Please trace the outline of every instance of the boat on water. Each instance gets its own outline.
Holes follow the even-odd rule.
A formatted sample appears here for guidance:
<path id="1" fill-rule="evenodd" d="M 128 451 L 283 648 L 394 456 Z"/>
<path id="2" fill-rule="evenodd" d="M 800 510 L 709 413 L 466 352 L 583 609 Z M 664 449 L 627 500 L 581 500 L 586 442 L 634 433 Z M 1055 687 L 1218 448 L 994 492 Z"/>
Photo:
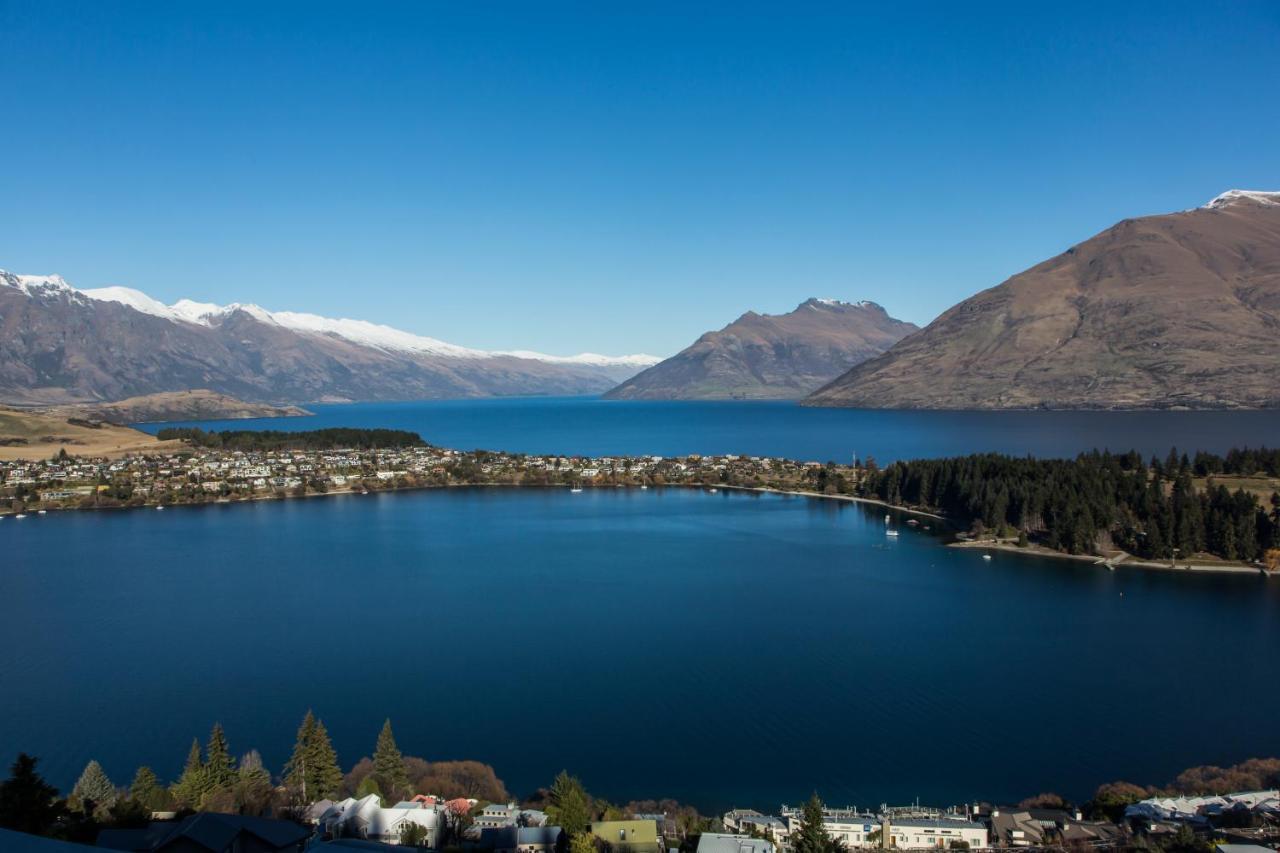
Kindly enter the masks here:
<path id="1" fill-rule="evenodd" d="M 713 494 L 718 492 L 719 491 L 715 488 L 710 488 L 708 492 Z"/>
<path id="2" fill-rule="evenodd" d="M 895 529 L 890 528 L 886 530 L 886 536 L 895 538 L 899 536 L 899 532 Z"/>
<path id="3" fill-rule="evenodd" d="M 915 519 L 909 519 L 906 523 L 910 526 L 916 526 L 920 523 Z"/>
<path id="4" fill-rule="evenodd" d="M 648 486 L 644 484 L 642 484 L 638 487 L 642 490 L 647 490 Z"/>
<path id="5" fill-rule="evenodd" d="M 570 492 L 573 493 L 580 493 L 584 490 L 583 489 L 579 487 L 573 487 L 575 488 L 571 488 Z"/>
<path id="6" fill-rule="evenodd" d="M 157 511 L 161 511 L 165 509 L 166 508 L 162 505 L 157 505 L 156 508 Z"/>
<path id="7" fill-rule="evenodd" d="M 884 520 L 886 524 L 890 523 L 892 517 L 888 514 L 886 514 L 884 518 Z"/>
<path id="8" fill-rule="evenodd" d="M 14 516 L 16 520 L 17 519 L 22 519 L 26 517 L 25 513 L 19 513 Z"/>
<path id="9" fill-rule="evenodd" d="M 989 561 L 993 558 L 990 554 L 983 554 L 982 557 L 984 560 Z"/>

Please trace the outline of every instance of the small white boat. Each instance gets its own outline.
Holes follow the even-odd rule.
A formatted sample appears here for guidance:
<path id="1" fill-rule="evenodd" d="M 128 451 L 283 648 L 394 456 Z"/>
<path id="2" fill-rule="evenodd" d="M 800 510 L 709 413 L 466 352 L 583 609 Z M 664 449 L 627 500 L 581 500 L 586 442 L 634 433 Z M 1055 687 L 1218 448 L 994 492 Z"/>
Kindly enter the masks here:
<path id="1" fill-rule="evenodd" d="M 895 529 L 886 529 L 886 536 L 895 538 L 899 536 L 899 532 Z"/>
<path id="2" fill-rule="evenodd" d="M 990 554 L 984 554 L 983 553 L 982 558 L 987 561 L 990 561 L 992 558 Z"/>
<path id="3" fill-rule="evenodd" d="M 648 486 L 644 484 L 642 484 L 638 487 L 642 490 L 647 490 Z"/>
<path id="4" fill-rule="evenodd" d="M 162 505 L 157 505 L 156 508 L 157 511 L 160 511 L 165 509 L 166 508 Z"/>
<path id="5" fill-rule="evenodd" d="M 27 516 L 23 513 L 19 513 L 14 516 L 16 520 L 17 519 L 22 519 L 26 517 Z"/>
<path id="6" fill-rule="evenodd" d="M 886 514 L 884 520 L 886 524 L 890 523 L 892 517 L 888 514 Z"/>
<path id="7" fill-rule="evenodd" d="M 47 510 L 41 509 L 42 510 L 38 510 L 37 514 L 39 515 L 43 515 L 47 514 Z"/>
<path id="8" fill-rule="evenodd" d="M 370 493 L 366 490 L 363 490 L 359 493 L 362 495 L 367 495 Z"/>
<path id="9" fill-rule="evenodd" d="M 573 493 L 580 493 L 583 491 L 582 488 L 576 487 L 575 488 L 571 488 L 570 492 Z"/>
<path id="10" fill-rule="evenodd" d="M 709 488 L 709 493 L 713 494 L 717 493 L 718 490 L 715 488 Z"/>

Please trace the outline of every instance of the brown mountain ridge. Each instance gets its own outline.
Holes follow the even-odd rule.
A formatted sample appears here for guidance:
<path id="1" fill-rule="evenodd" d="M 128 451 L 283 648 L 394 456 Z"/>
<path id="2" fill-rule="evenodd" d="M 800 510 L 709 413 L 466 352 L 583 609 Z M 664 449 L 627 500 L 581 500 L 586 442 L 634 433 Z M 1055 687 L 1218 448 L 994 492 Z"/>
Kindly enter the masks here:
<path id="1" fill-rule="evenodd" d="M 718 331 L 708 332 L 686 349 L 632 377 L 604 395 L 612 399 L 798 399 L 853 366 L 880 353 L 918 327 L 890 317 L 882 307 L 872 302 L 845 303 L 834 300 L 809 299 L 787 314 L 773 315 L 748 312 Z"/>
<path id="2" fill-rule="evenodd" d="M 957 304 L 923 329 L 877 357 L 856 366 L 804 400 L 805 404 L 874 408 L 964 409 L 1251 409 L 1280 407 L 1280 193 L 1232 190 L 1190 211 L 1125 220 L 1059 255 Z"/>

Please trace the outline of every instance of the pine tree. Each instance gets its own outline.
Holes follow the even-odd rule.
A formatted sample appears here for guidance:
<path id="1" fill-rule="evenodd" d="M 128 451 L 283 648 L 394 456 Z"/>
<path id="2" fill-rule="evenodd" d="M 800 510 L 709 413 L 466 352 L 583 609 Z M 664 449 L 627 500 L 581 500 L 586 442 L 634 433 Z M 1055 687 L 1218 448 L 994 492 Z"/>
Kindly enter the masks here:
<path id="1" fill-rule="evenodd" d="M 337 758 L 323 722 L 316 719 L 309 709 L 298 730 L 292 755 L 284 770 L 285 783 L 302 802 L 311 802 L 336 796 L 342 783 L 342 772 L 338 765 Z"/>
<path id="2" fill-rule="evenodd" d="M 389 796 L 396 796 L 409 792 L 410 787 L 407 772 L 402 755 L 396 744 L 389 719 L 387 719 L 378 737 L 373 758 L 374 773 L 383 792 Z"/>
<path id="3" fill-rule="evenodd" d="M 58 790 L 46 782 L 36 770 L 37 758 L 21 753 L 12 765 L 10 778 L 0 784 L 0 827 L 30 834 L 41 834 L 47 831 L 63 813 L 62 805 L 58 800 Z"/>
<path id="4" fill-rule="evenodd" d="M 74 810 L 88 814 L 105 812 L 115 804 L 117 797 L 116 789 L 97 760 L 90 760 L 75 785 L 68 799 L 68 806 Z"/>
<path id="5" fill-rule="evenodd" d="M 586 830 L 591 820 L 589 801 L 584 788 L 579 779 L 570 775 L 564 770 L 554 780 L 548 796 L 547 812 L 551 822 L 559 826 L 572 838 L 577 834 Z"/>
<path id="6" fill-rule="evenodd" d="M 301 802 L 307 803 L 320 798 L 314 790 L 311 783 L 312 767 L 312 753 L 316 727 L 316 720 L 310 708 L 306 713 L 297 733 L 292 754 L 284 769 L 285 784 L 292 790 L 297 792 Z"/>
<path id="7" fill-rule="evenodd" d="M 173 798 L 180 807 L 194 809 L 198 807 L 201 799 L 208 789 L 207 778 L 198 740 L 193 740 L 182 774 L 171 790 Z"/>
<path id="8" fill-rule="evenodd" d="M 163 810 L 168 804 L 168 798 L 157 777 L 153 770 L 147 766 L 142 766 L 137 771 L 129 790 L 129 798 L 140 805 L 148 811 L 156 811 Z"/>
<path id="9" fill-rule="evenodd" d="M 332 798 L 338 795 L 343 779 L 343 774 L 339 765 L 337 756 L 323 721 L 316 722 L 313 746 L 314 753 L 313 762 L 314 771 L 313 786 L 319 798 Z"/>
<path id="10" fill-rule="evenodd" d="M 235 763 L 230 753 L 229 746 L 223 729 L 220 723 L 215 723 L 212 729 L 206 750 L 205 772 L 207 789 L 221 789 L 229 787 L 236 781 Z"/>
<path id="11" fill-rule="evenodd" d="M 829 835 L 825 828 L 823 803 L 815 792 L 803 808 L 799 830 L 791 837 L 791 846 L 794 853 L 842 853 L 844 845 Z"/>

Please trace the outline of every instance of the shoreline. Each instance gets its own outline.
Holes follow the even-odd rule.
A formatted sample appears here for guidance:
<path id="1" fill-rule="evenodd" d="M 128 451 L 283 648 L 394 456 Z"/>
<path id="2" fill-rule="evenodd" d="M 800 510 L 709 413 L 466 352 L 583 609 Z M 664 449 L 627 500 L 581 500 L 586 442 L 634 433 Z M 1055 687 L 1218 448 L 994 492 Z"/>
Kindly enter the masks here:
<path id="1" fill-rule="evenodd" d="M 1169 572 L 1205 574 L 1259 574 L 1265 577 L 1280 577 L 1280 573 L 1268 572 L 1263 568 L 1240 564 L 1187 563 L 1180 565 L 1135 558 L 1128 554 L 1112 557 L 1063 553 L 1035 544 L 1022 547 L 1007 541 L 958 540 L 944 543 L 944 547 L 966 550 L 985 550 L 1017 555 L 1081 562 L 1106 567 L 1112 571 L 1119 567 Z M 27 516 L 41 513 L 185 508 L 215 506 L 349 495 L 362 496 L 386 493 L 471 488 L 494 488 L 560 490 L 570 486 L 514 483 L 469 483 L 393 486 L 369 490 L 345 488 L 302 494 L 267 494 L 236 498 L 166 504 L 152 500 L 133 506 L 124 505 L 33 509 L 21 514 Z M 813 491 L 702 483 L 666 483 L 646 487 L 652 489 L 674 488 L 707 491 L 712 489 L 836 501 L 881 507 L 893 512 L 932 519 L 955 531 L 956 525 L 948 517 L 920 509 L 892 504 L 878 499 L 839 494 L 827 494 Z M 618 484 L 603 486 L 583 484 L 581 488 L 600 489 L 639 489 L 641 484 Z M 0 513 L 0 520 L 20 515 L 5 507 Z M 922 529 L 915 532 L 932 532 Z"/>
<path id="2" fill-rule="evenodd" d="M 964 550 L 985 550 L 1032 557 L 1041 557 L 1087 563 L 1098 566 L 1104 566 L 1113 571 L 1119 568 L 1130 568 L 1170 572 L 1206 574 L 1260 574 L 1265 577 L 1280 576 L 1262 568 L 1239 563 L 1190 563 L 1174 564 L 1136 558 L 1126 553 L 1110 558 L 1097 555 L 1068 554 L 1036 545 L 1020 547 L 1013 543 L 972 540 L 963 540 L 949 543 L 946 547 Z"/>

